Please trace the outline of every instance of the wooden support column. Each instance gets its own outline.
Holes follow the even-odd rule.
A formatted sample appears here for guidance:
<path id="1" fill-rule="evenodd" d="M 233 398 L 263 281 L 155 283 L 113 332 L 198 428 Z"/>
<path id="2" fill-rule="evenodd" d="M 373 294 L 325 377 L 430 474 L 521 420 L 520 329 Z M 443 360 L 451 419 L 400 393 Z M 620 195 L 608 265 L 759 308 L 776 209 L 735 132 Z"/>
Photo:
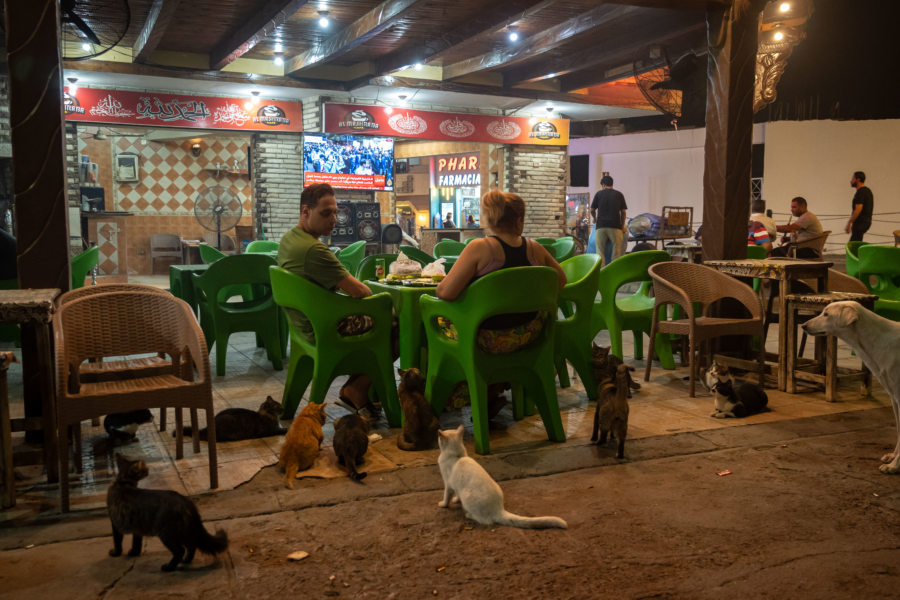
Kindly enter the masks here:
<path id="1" fill-rule="evenodd" d="M 703 223 L 702 239 L 704 259 L 734 259 L 746 257 L 747 226 L 749 211 L 752 143 L 754 78 L 757 50 L 758 17 L 765 0 L 734 0 L 730 8 L 711 10 L 707 13 L 708 58 Z"/>
<path id="2" fill-rule="evenodd" d="M 59 37 L 60 24 L 57 0 L 4 0 L 9 79 L 10 122 L 13 160 L 14 195 L 16 222 L 18 278 L 21 288 L 59 288 L 64 291 L 70 289 L 69 245 L 66 184 L 64 120 L 62 109 L 62 82 Z M 41 376 L 34 328 L 23 328 L 22 342 L 26 416 L 41 416 Z"/>

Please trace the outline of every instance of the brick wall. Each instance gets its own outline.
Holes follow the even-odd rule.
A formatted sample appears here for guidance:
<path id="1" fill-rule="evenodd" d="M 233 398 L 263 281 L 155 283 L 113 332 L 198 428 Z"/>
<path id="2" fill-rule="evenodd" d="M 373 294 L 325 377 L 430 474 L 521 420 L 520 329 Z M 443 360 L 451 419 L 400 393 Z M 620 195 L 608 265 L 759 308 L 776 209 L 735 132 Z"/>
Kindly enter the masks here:
<path id="1" fill-rule="evenodd" d="M 12 156 L 11 142 L 11 133 L 9 121 L 8 77 L 4 74 L 0 74 L 0 158 L 9 158 Z"/>
<path id="2" fill-rule="evenodd" d="M 516 193 L 524 199 L 526 206 L 526 215 L 524 233 L 525 237 L 558 237 L 569 234 L 565 232 L 565 198 L 568 163 L 567 148 L 558 146 L 514 146 L 506 146 L 504 158 L 506 191 Z"/>
<path id="3" fill-rule="evenodd" d="M 301 134 L 275 133 L 258 133 L 253 136 L 251 153 L 253 165 L 252 171 L 256 216 L 257 237 L 262 238 L 261 231 L 265 232 L 265 238 L 271 240 L 280 240 L 284 233 L 295 225 L 299 218 L 299 200 L 303 185 L 301 142 Z"/>

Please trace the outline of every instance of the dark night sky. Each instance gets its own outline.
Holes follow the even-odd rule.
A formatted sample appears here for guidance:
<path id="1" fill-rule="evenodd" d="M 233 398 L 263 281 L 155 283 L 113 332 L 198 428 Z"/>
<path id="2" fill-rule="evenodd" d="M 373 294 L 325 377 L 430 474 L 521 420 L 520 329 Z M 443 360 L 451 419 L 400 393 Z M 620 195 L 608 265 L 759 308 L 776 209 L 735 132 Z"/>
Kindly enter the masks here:
<path id="1" fill-rule="evenodd" d="M 807 37 L 794 50 L 777 90 L 775 103 L 757 113 L 757 121 L 788 119 L 863 119 L 900 117 L 900 0 L 814 0 L 814 11 L 807 25 Z"/>

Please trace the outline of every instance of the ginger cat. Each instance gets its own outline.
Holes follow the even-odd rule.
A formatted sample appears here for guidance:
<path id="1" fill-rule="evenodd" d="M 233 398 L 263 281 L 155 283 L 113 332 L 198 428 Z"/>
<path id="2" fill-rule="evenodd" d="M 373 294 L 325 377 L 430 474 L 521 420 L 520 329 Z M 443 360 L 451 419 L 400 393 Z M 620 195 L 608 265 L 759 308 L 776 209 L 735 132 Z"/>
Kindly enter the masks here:
<path id="1" fill-rule="evenodd" d="M 295 476 L 300 471 L 310 468 L 318 455 L 323 438 L 322 426 L 325 422 L 326 417 L 323 404 L 308 403 L 292 423 L 286 435 L 280 451 L 279 468 L 285 472 L 285 483 L 287 488 L 293 489 Z"/>
<path id="2" fill-rule="evenodd" d="M 567 528 L 567 523 L 562 519 L 554 516 L 534 517 L 525 517 L 508 512 L 504 509 L 502 489 L 478 463 L 467 455 L 463 442 L 464 427 L 460 425 L 456 430 L 439 430 L 438 442 L 440 449 L 438 464 L 445 485 L 443 498 L 439 503 L 439 507 L 446 508 L 458 501 L 465 512 L 466 517 L 484 525 L 495 524 L 534 529 L 545 528 Z"/>

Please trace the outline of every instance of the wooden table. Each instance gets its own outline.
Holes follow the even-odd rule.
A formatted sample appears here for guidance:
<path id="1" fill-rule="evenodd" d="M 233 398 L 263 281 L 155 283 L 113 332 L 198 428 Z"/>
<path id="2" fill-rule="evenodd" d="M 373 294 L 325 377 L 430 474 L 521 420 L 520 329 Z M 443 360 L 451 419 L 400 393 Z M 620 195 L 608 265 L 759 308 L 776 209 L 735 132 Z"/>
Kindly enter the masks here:
<path id="1" fill-rule="evenodd" d="M 365 281 L 374 293 L 387 292 L 391 297 L 398 322 L 399 334 L 400 367 L 404 369 L 414 367 L 422 369 L 420 357 L 424 331 L 419 300 L 422 295 L 434 295 L 436 286 L 419 287 L 390 285 L 376 281 Z"/>
<path id="2" fill-rule="evenodd" d="M 668 244 L 663 247 L 672 257 L 681 257 L 686 258 L 688 262 L 696 264 L 702 264 L 702 246 L 695 244 Z"/>
<path id="3" fill-rule="evenodd" d="M 205 272 L 210 266 L 206 264 L 189 264 L 184 265 L 170 265 L 170 291 L 174 296 L 183 300 L 190 305 L 195 314 L 197 314 L 198 304 L 194 290 L 192 277 L 192 273 L 198 273 Z"/>
<path id="4" fill-rule="evenodd" d="M 187 265 L 190 264 L 199 264 L 202 262 L 199 250 L 199 246 L 202 240 L 188 240 L 182 239 L 182 252 L 183 264 Z"/>
<path id="5" fill-rule="evenodd" d="M 874 310 L 874 304 L 878 296 L 869 294 L 845 292 L 827 292 L 814 294 L 787 294 L 787 311 L 780 316 L 780 320 L 786 322 L 788 340 L 786 362 L 787 383 L 785 392 L 796 393 L 796 379 L 820 384 L 824 384 L 826 401 L 834 401 L 839 379 L 848 380 L 862 380 L 860 391 L 863 398 L 868 395 L 872 375 L 864 364 L 860 370 L 850 371 L 839 375 L 837 364 L 837 339 L 832 335 L 824 336 L 825 344 L 824 353 L 818 351 L 821 345 L 817 344 L 816 360 L 805 364 L 799 358 L 796 351 L 798 311 L 819 312 L 832 302 L 845 301 L 856 301 L 870 310 Z M 814 373 L 804 370 L 814 366 L 819 372 Z"/>
<path id="6" fill-rule="evenodd" d="M 778 390 L 786 391 L 788 373 L 784 362 L 786 357 L 788 340 L 787 329 L 787 298 L 790 293 L 790 282 L 802 279 L 814 279 L 817 283 L 817 291 L 823 291 L 827 289 L 828 270 L 834 263 L 818 261 L 811 261 L 783 258 L 769 258 L 765 259 L 717 260 L 705 261 L 705 265 L 727 274 L 737 277 L 767 279 L 779 282 L 778 365 Z"/>
<path id="7" fill-rule="evenodd" d="M 48 482 L 58 481 L 59 472 L 58 467 L 54 361 L 51 348 L 51 324 L 55 308 L 55 299 L 60 293 L 60 289 L 26 289 L 24 290 L 0 290 L 0 323 L 27 324 L 32 325 L 36 334 L 36 342 L 38 365 L 41 376 L 40 390 L 41 416 L 12 419 L 8 419 L 8 399 L 5 393 L 0 401 L 3 405 L 3 452 L 8 461 L 7 476 L 12 473 L 12 451 L 9 433 L 14 431 L 43 430 L 43 440 L 44 462 L 48 476 Z"/>

